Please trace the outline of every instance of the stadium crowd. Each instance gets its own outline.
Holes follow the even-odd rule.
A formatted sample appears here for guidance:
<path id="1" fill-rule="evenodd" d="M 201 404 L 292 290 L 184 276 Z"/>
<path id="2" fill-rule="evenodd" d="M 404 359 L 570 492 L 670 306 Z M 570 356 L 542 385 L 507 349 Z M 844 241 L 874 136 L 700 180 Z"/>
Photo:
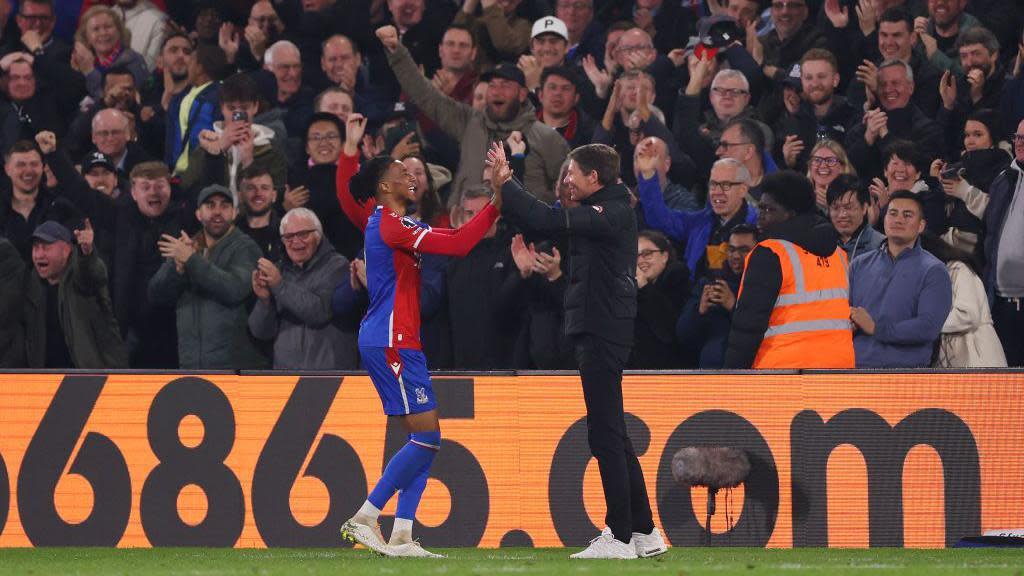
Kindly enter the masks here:
<path id="1" fill-rule="evenodd" d="M 403 162 L 416 181 L 415 218 L 436 227 L 460 227 L 486 206 L 491 193 L 486 154 L 491 141 L 504 141 L 515 176 L 541 201 L 574 205 L 563 184 L 567 152 L 583 143 L 605 143 L 617 149 L 638 222 L 635 336 L 628 369 L 750 368 L 779 290 L 779 257 L 758 249 L 758 241 L 781 238 L 820 258 L 843 251 L 857 367 L 886 368 L 1024 366 L 1024 38 L 1024 7 L 992 0 L 441 0 L 0 0 L 0 138 L 5 174 L 0 185 L 0 366 L 7 368 L 359 369 L 356 336 L 368 303 L 361 229 L 351 216 L 346 182 L 360 162 L 384 154 Z M 465 257 L 422 256 L 420 294 L 423 349 L 432 370 L 574 369 L 563 331 L 563 297 L 569 286 L 568 240 L 499 221 Z M 801 350 L 809 369 L 833 351 Z M 746 265 L 744 284 L 751 306 L 737 306 Z"/>

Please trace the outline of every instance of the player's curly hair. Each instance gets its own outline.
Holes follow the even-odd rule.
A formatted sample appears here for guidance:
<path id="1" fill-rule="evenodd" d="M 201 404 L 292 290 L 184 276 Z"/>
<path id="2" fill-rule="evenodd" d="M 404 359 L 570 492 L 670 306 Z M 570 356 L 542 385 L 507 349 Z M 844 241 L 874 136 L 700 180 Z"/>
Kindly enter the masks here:
<path id="1" fill-rule="evenodd" d="M 363 164 L 358 172 L 350 180 L 350 190 L 354 198 L 361 202 L 375 198 L 378 189 L 378 185 L 385 175 L 389 166 L 395 162 L 395 159 L 389 156 L 381 155 L 373 158 Z"/>

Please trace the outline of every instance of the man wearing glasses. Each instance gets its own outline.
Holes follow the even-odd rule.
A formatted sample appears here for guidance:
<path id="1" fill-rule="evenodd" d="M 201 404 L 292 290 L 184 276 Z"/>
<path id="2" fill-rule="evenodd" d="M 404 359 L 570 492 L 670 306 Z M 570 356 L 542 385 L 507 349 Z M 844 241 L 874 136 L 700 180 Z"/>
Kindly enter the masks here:
<path id="1" fill-rule="evenodd" d="M 775 165 L 767 166 L 768 158 L 765 153 L 767 139 L 763 125 L 757 121 L 747 118 L 736 118 L 728 123 L 723 130 L 721 138 L 717 143 L 716 154 L 719 158 L 731 158 L 743 164 L 749 176 L 748 187 L 748 199 L 752 202 L 760 199 L 761 183 L 766 173 L 775 171 Z"/>
<path id="2" fill-rule="evenodd" d="M 18 13 L 15 20 L 21 33 L 20 44 L 12 51 L 23 51 L 31 53 L 37 60 L 41 58 L 48 62 L 57 63 L 67 66 L 70 60 L 71 50 L 70 46 L 60 39 L 53 36 L 56 21 L 54 13 L 53 0 L 23 0 L 20 5 Z"/>
<path id="3" fill-rule="evenodd" d="M 1020 177 L 1024 169 L 1024 121 L 1020 121 L 1013 136 L 1015 161 L 995 179 L 989 189 L 990 201 L 985 213 L 985 252 L 986 268 L 984 274 L 984 282 L 989 295 L 995 327 L 1003 346 L 1008 364 L 1012 367 L 1024 365 L 1024 189 L 1024 178 Z"/>
<path id="4" fill-rule="evenodd" d="M 332 321 L 331 296 L 339 278 L 348 278 L 349 262 L 324 240 L 322 225 L 316 214 L 305 208 L 293 208 L 281 219 L 280 230 L 287 257 L 278 264 L 261 257 L 252 273 L 252 289 L 258 300 L 248 319 L 249 328 L 256 339 L 273 341 L 273 369 L 318 369 L 322 370 L 355 369 L 357 364 L 356 334 L 342 330 Z"/>

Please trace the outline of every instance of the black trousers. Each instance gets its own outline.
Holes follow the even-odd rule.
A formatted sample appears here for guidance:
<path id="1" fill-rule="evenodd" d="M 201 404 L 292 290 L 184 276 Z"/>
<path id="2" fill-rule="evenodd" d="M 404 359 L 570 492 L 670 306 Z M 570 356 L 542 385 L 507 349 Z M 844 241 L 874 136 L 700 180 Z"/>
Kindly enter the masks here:
<path id="1" fill-rule="evenodd" d="M 996 295 L 992 311 L 994 326 L 1004 349 L 1009 368 L 1024 366 L 1024 298 L 1006 298 Z"/>
<path id="2" fill-rule="evenodd" d="M 654 528 L 652 514 L 643 474 L 625 426 L 622 389 L 622 370 L 629 356 L 630 347 L 613 343 L 591 334 L 573 336 L 574 351 L 581 377 L 587 413 L 588 441 L 592 455 L 597 459 L 607 508 L 606 522 L 617 540 L 629 543 L 632 532 L 650 533 Z"/>

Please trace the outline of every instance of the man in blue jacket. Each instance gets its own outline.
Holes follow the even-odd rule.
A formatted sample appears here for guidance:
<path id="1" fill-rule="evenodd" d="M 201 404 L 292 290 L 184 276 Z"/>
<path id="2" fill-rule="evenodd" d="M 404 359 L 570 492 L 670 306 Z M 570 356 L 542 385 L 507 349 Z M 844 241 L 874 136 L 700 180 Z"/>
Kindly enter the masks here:
<path id="1" fill-rule="evenodd" d="M 164 160 L 175 174 L 181 174 L 187 169 L 190 152 L 199 147 L 199 134 L 204 130 L 212 130 L 214 122 L 220 119 L 219 96 L 220 78 L 226 66 L 226 58 L 220 48 L 200 45 L 194 52 L 188 68 L 189 87 L 173 96 L 167 108 L 165 148 Z"/>
<path id="2" fill-rule="evenodd" d="M 856 258 L 851 264 L 849 272 L 851 319 L 855 326 L 854 347 L 857 368 L 918 368 L 931 366 L 934 346 L 952 306 L 952 290 L 951 279 L 943 263 L 920 246 L 919 237 L 924 231 L 923 204 L 917 195 L 908 191 L 898 191 L 891 196 L 884 218 L 887 240 L 876 250 Z"/>
<path id="3" fill-rule="evenodd" d="M 638 177 L 638 194 L 647 226 L 662 232 L 675 241 L 685 243 L 684 260 L 696 279 L 710 272 L 722 270 L 726 262 L 728 241 L 732 228 L 739 224 L 756 225 L 757 210 L 745 202 L 749 187 L 750 173 L 741 162 L 730 158 L 722 158 L 713 165 L 709 182 L 708 204 L 703 210 L 691 212 L 672 210 L 666 206 L 660 181 L 655 170 L 640 173 Z M 640 145 L 648 148 L 653 154 L 654 142 L 649 137 Z"/>

